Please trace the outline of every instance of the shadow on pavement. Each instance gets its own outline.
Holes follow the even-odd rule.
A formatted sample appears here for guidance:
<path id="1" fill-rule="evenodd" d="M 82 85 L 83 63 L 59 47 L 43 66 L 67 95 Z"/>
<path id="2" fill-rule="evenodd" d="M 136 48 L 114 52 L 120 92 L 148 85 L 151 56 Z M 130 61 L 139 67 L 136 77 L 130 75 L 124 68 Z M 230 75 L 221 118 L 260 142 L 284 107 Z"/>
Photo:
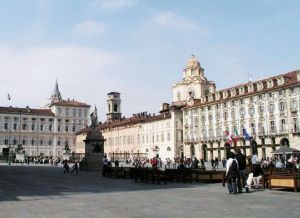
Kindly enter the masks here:
<path id="1" fill-rule="evenodd" d="M 44 198 L 62 198 L 71 193 L 96 193 L 141 191 L 158 189 L 167 189 L 186 188 L 198 186 L 210 185 L 206 183 L 194 183 L 190 184 L 174 183 L 166 183 L 168 184 L 161 183 L 160 185 L 154 184 L 135 183 L 134 180 L 128 179 L 103 178 L 100 172 L 86 172 L 82 171 L 77 174 L 63 174 L 63 168 L 59 167 L 41 166 L 25 166 L 0 166 L 0 201 L 17 201 L 34 200 Z"/>

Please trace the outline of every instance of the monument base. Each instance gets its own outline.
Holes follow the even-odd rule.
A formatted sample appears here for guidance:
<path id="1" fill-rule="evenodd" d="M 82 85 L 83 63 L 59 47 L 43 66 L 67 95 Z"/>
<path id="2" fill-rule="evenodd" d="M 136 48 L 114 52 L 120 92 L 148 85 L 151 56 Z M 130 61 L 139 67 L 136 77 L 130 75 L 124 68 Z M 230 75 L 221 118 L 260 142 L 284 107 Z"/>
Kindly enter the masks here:
<path id="1" fill-rule="evenodd" d="M 87 154 L 82 160 L 79 165 L 79 169 L 82 171 L 102 171 L 102 164 L 103 166 L 102 160 L 104 156 L 104 154 L 102 153 L 96 153 L 94 154 Z"/>
<path id="2" fill-rule="evenodd" d="M 69 161 L 70 160 L 70 156 L 72 156 L 68 153 L 63 153 L 63 160 L 65 160 Z"/>

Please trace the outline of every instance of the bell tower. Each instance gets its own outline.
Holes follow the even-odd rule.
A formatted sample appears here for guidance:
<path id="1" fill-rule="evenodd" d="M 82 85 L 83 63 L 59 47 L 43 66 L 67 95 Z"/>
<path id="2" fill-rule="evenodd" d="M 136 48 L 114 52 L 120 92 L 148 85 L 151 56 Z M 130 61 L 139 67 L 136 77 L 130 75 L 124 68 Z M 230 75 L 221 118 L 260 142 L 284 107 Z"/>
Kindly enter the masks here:
<path id="1" fill-rule="evenodd" d="M 107 121 L 109 121 L 121 119 L 121 104 L 120 93 L 116 92 L 111 92 L 107 94 L 108 96 L 107 102 L 108 110 L 107 117 Z"/>

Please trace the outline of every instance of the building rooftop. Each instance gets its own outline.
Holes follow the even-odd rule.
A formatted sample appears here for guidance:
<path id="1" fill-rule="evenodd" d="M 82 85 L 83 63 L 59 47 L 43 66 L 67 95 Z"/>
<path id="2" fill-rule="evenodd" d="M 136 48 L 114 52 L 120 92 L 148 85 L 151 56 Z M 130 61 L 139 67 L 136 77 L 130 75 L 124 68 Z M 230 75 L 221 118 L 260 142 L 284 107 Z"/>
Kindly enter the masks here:
<path id="1" fill-rule="evenodd" d="M 300 73 L 300 71 L 296 70 L 298 71 L 294 71 L 267 78 L 264 79 L 237 85 L 221 90 L 215 92 L 208 95 L 202 97 L 200 101 L 195 101 L 194 105 L 183 107 L 186 108 L 191 108 L 199 106 L 202 106 L 214 103 L 226 101 L 253 95 L 260 93 L 264 93 L 296 85 L 300 85 L 300 81 L 297 78 L 297 73 Z M 283 78 L 282 84 L 279 84 L 277 79 Z M 273 84 L 272 86 L 268 86 L 267 84 L 270 80 Z M 235 91 L 236 94 L 234 95 L 231 94 L 231 91 Z M 240 92 L 240 88 L 244 90 L 243 92 Z M 253 89 L 251 90 L 249 89 L 250 85 Z M 263 87 L 258 88 L 260 84 Z M 219 94 L 219 98 L 215 97 Z M 225 93 L 228 96 L 224 96 Z"/>
<path id="2" fill-rule="evenodd" d="M 160 120 L 169 119 L 171 118 L 171 114 L 169 113 L 165 114 L 161 114 L 157 115 L 145 114 L 142 115 L 138 114 L 134 114 L 132 117 L 128 118 L 123 118 L 119 120 L 114 120 L 110 122 L 98 123 L 100 124 L 96 127 L 101 131 L 102 130 L 125 126 L 137 124 L 142 123 L 146 123 Z M 90 129 L 92 128 L 88 127 L 77 132 L 76 135 L 79 135 L 83 133 L 87 133 L 92 130 Z"/>
<path id="3" fill-rule="evenodd" d="M 0 107 L 0 113 L 15 114 L 19 114 L 36 115 L 51 116 L 55 116 L 54 115 L 50 109 L 32 109 L 28 107 L 24 108 L 12 107 Z"/>
<path id="4" fill-rule="evenodd" d="M 50 107 L 53 106 L 62 106 L 75 107 L 79 107 L 90 108 L 90 105 L 89 105 L 85 103 L 80 102 L 73 99 L 74 100 L 67 99 L 69 100 L 62 100 L 55 102 L 51 103 L 50 106 Z"/>

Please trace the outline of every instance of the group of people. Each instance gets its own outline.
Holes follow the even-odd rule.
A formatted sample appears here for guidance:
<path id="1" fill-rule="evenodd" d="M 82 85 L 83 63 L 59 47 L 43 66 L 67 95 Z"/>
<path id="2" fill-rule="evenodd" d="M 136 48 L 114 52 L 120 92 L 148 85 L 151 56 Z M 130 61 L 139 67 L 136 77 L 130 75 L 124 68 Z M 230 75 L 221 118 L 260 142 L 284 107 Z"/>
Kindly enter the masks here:
<path id="1" fill-rule="evenodd" d="M 257 154 L 253 154 L 253 156 L 248 158 L 243 154 L 242 154 L 240 149 L 236 149 L 236 153 L 230 152 L 229 157 L 226 163 L 226 177 L 228 188 L 228 193 L 231 194 L 242 193 L 243 187 L 247 193 L 251 190 L 252 186 L 256 189 L 261 188 L 261 181 L 264 175 L 263 169 L 280 168 L 295 168 L 297 171 L 297 164 L 300 160 L 295 155 L 291 155 L 291 157 L 287 160 L 282 160 L 283 157 L 279 158 L 275 157 L 270 159 L 270 158 L 263 159 L 259 163 Z"/>
<path id="2" fill-rule="evenodd" d="M 68 174 L 70 169 L 69 165 L 68 160 L 64 160 L 62 161 L 64 170 L 64 174 Z M 79 170 L 78 163 L 76 160 L 74 164 L 72 167 L 71 173 L 75 172 L 77 175 Z"/>
<path id="3" fill-rule="evenodd" d="M 247 157 L 243 154 L 242 154 L 240 149 L 236 149 L 236 153 L 231 152 L 229 153 L 229 157 L 226 163 L 226 177 L 228 188 L 228 193 L 231 194 L 242 193 L 244 187 L 246 192 L 248 192 L 251 188 L 253 183 L 255 188 L 260 188 L 260 181 L 263 175 L 263 173 L 260 163 L 259 165 L 257 161 L 255 161 L 256 155 L 253 155 L 252 161 L 251 162 L 253 163 L 247 165 Z"/>

